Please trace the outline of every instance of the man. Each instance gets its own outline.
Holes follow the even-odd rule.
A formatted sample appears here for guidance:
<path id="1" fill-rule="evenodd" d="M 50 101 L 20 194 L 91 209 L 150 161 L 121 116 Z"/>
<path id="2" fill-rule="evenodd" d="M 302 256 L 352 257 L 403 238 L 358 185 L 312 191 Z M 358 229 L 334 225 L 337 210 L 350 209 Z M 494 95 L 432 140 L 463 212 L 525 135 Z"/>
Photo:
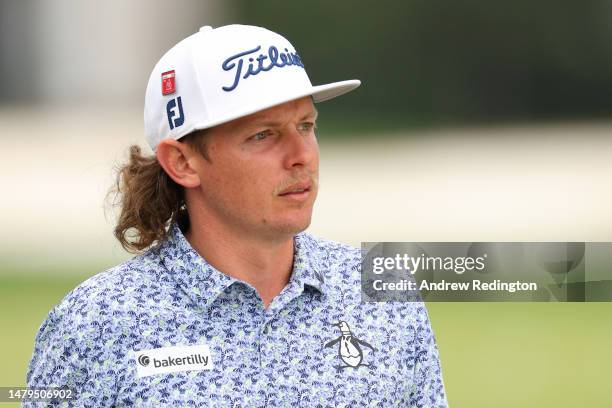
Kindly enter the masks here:
<path id="1" fill-rule="evenodd" d="M 145 157 L 133 146 L 129 163 L 122 169 L 118 185 L 122 206 L 116 235 L 126 248 L 144 253 L 83 283 L 54 308 L 40 329 L 28 375 L 28 386 L 71 387 L 76 397 L 68 406 L 238 406 L 251 407 L 326 406 L 447 407 L 436 344 L 423 303 L 361 303 L 360 298 L 360 250 L 302 233 L 310 223 L 313 204 L 317 194 L 319 154 L 315 130 L 317 112 L 313 104 L 355 89 L 360 83 L 355 80 L 313 87 L 293 46 L 284 37 L 259 27 L 233 25 L 213 29 L 208 26 L 174 46 L 157 64 L 149 80 L 145 102 L 145 132 L 156 157 Z"/>

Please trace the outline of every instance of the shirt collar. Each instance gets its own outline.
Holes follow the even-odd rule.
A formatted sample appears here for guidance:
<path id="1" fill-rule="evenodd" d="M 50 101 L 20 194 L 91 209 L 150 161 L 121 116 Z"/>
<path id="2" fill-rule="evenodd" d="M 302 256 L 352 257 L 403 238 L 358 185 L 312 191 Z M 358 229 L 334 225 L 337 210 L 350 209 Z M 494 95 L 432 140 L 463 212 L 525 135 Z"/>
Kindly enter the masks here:
<path id="1" fill-rule="evenodd" d="M 227 288 L 238 280 L 217 270 L 196 252 L 189 243 L 176 223 L 170 227 L 167 239 L 160 246 L 159 255 L 166 268 L 172 277 L 197 305 L 204 307 L 209 305 Z"/>
<path id="2" fill-rule="evenodd" d="M 305 233 L 300 233 L 294 237 L 294 261 L 292 274 L 290 280 L 299 284 L 303 288 L 307 285 L 316 289 L 320 292 L 324 294 L 326 289 L 322 265 L 323 261 L 319 247 L 316 239 L 310 235 Z"/>
<path id="3" fill-rule="evenodd" d="M 167 239 L 159 246 L 159 255 L 164 265 L 171 275 L 194 302 L 203 307 L 209 306 L 224 290 L 233 284 L 241 281 L 223 273 L 216 269 L 211 265 L 193 249 L 176 223 L 171 226 Z M 320 253 L 316 239 L 305 233 L 300 233 L 294 237 L 294 263 L 289 285 L 296 285 L 302 292 L 306 286 L 311 286 L 323 294 L 325 286 L 321 265 Z"/>

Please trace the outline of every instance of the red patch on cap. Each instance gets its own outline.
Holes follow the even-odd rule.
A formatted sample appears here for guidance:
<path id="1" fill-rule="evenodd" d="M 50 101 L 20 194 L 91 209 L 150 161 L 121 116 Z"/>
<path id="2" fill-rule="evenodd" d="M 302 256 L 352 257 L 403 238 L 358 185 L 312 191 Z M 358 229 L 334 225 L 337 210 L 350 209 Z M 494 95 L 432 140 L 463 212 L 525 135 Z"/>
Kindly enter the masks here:
<path id="1" fill-rule="evenodd" d="M 161 74 L 162 82 L 162 95 L 167 95 L 175 93 L 176 90 L 175 71 L 173 70 L 169 71 L 168 71 Z"/>

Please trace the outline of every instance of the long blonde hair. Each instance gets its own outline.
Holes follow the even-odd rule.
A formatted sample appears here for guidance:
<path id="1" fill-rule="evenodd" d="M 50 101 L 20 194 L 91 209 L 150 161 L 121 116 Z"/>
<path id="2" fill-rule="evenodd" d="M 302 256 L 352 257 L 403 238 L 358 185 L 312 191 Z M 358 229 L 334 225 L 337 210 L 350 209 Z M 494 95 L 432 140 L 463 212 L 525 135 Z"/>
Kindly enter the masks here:
<path id="1" fill-rule="evenodd" d="M 128 162 L 117 169 L 116 182 L 108 192 L 107 199 L 111 199 L 111 205 L 120 209 L 114 232 L 115 237 L 128 252 L 138 253 L 166 239 L 170 226 L 176 222 L 184 232 L 189 226 L 189 219 L 186 206 L 183 187 L 172 180 L 161 166 L 155 155 L 145 156 L 138 145 L 131 145 L 129 149 L 129 155 Z M 202 154 L 206 160 L 210 160 L 207 154 L 204 138 L 206 131 L 197 131 L 180 140 Z"/>

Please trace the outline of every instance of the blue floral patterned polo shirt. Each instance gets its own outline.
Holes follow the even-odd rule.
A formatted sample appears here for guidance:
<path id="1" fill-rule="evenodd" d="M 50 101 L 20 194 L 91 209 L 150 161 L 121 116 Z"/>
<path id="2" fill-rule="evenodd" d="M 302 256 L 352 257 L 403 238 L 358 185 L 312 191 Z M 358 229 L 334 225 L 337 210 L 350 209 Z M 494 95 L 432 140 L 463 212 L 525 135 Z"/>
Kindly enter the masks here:
<path id="1" fill-rule="evenodd" d="M 296 235 L 293 271 L 288 284 L 266 309 L 254 288 L 213 268 L 190 245 L 178 227 L 173 225 L 169 238 L 159 246 L 89 279 L 71 292 L 51 312 L 39 330 L 27 377 L 29 387 L 69 387 L 75 390 L 76 399 L 59 406 L 109 407 L 114 406 L 177 407 L 447 407 L 437 348 L 425 307 L 421 302 L 362 303 L 360 292 L 361 250 L 338 243 L 322 240 L 305 233 Z"/>

